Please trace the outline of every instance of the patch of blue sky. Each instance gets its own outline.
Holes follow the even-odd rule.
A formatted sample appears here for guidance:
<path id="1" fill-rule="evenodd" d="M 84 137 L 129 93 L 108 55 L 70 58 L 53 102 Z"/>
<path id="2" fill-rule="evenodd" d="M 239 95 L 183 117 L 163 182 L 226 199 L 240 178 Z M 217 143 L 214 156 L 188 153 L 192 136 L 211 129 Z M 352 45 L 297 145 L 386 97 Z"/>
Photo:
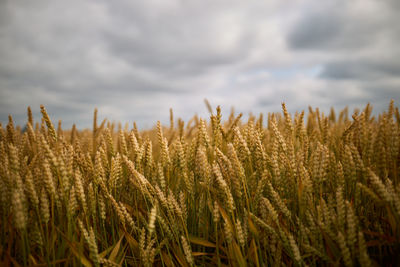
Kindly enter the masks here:
<path id="1" fill-rule="evenodd" d="M 318 78 L 319 74 L 323 71 L 323 65 L 314 65 L 307 67 L 301 66 L 297 66 L 282 68 L 267 68 L 252 70 L 245 73 L 242 73 L 232 79 L 232 82 L 245 82 L 261 80 L 289 80 L 298 76 L 305 76 L 311 78 Z"/>
<path id="2" fill-rule="evenodd" d="M 323 68 L 321 65 L 315 65 L 310 67 L 296 66 L 285 68 L 270 69 L 267 71 L 271 74 L 271 78 L 278 79 L 290 79 L 295 77 L 299 75 L 306 76 L 312 78 L 314 78 L 318 76 L 321 72 Z"/>

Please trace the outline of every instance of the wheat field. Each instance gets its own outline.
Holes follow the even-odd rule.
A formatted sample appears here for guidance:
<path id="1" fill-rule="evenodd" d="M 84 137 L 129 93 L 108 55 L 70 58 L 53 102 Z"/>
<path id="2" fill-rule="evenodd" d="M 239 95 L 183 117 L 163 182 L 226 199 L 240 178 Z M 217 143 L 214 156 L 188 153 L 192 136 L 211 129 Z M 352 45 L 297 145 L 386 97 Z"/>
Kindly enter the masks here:
<path id="1" fill-rule="evenodd" d="M 336 114 L 334 110 L 325 115 L 317 109 L 310 108 L 307 112 L 289 114 L 284 103 L 281 113 L 269 113 L 267 117 L 250 115 L 247 121 L 232 112 L 228 118 L 222 119 L 220 107 L 211 111 L 210 120 L 196 117 L 186 122 L 174 118 L 171 110 L 170 126 L 158 123 L 151 130 L 139 131 L 135 124 L 123 126 L 105 120 L 98 124 L 95 109 L 92 130 L 62 129 L 61 121 L 55 128 L 45 108 L 41 106 L 42 118 L 35 122 L 29 107 L 26 128 L 16 127 L 10 115 L 7 126 L 0 125 L 0 266 L 261 266 L 395 266 L 400 264 L 400 115 L 392 100 L 387 111 L 373 117 L 371 105 L 350 114 L 347 108 Z"/>

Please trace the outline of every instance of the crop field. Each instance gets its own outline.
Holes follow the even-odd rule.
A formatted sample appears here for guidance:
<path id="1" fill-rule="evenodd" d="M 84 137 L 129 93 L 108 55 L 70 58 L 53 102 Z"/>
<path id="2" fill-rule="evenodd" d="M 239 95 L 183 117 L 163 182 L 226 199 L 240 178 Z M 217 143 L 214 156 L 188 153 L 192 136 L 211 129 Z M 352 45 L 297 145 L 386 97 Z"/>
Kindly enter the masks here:
<path id="1" fill-rule="evenodd" d="M 228 118 L 222 118 L 220 108 L 210 109 L 210 118 L 193 117 L 189 122 L 174 118 L 171 110 L 170 125 L 155 124 L 152 129 L 139 131 L 135 123 L 124 126 L 106 121 L 98 122 L 95 109 L 92 130 L 62 129 L 61 121 L 56 128 L 45 108 L 41 106 L 42 118 L 34 118 L 28 107 L 27 124 L 23 128 L 15 126 L 10 115 L 8 125 L 0 125 L 0 266 L 287 266 L 400 266 L 400 111 L 392 101 L 385 112 L 373 116 L 370 104 L 355 112 L 345 109 L 337 113 L 332 109 L 328 115 L 310 107 L 306 112 L 289 114 L 284 103 L 281 112 L 249 117 L 245 120 L 233 111 Z"/>

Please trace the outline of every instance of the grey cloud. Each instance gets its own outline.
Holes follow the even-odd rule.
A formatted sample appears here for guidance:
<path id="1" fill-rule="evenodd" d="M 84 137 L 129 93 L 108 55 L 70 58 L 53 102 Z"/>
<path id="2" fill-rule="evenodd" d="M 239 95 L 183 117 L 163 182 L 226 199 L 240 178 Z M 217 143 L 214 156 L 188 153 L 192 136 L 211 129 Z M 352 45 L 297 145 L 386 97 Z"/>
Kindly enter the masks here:
<path id="1" fill-rule="evenodd" d="M 99 115 L 113 120 L 134 121 L 149 128 L 157 120 L 168 120 L 168 110 L 171 106 L 181 116 L 187 119 L 195 113 L 208 116 L 203 104 L 204 97 L 226 109 L 235 106 L 238 111 L 255 113 L 280 110 L 280 103 L 286 100 L 289 110 L 304 109 L 309 105 L 326 106 L 368 102 L 384 103 L 390 95 L 397 97 L 399 66 L 396 60 L 400 55 L 397 45 L 400 38 L 397 15 L 398 1 L 388 0 L 379 4 L 369 0 L 351 2 L 339 0 L 318 1 L 310 0 L 280 1 L 155 1 L 80 1 L 5 1 L 0 2 L 0 121 L 6 124 L 8 112 L 12 114 L 17 122 L 23 124 L 26 120 L 26 107 L 30 105 L 39 119 L 39 104 L 45 104 L 54 120 L 63 119 L 64 127 L 69 127 L 74 121 L 80 127 L 90 126 L 94 107 L 99 107 Z M 322 69 L 321 73 L 308 71 L 315 68 Z"/>
<path id="2" fill-rule="evenodd" d="M 393 76 L 400 77 L 400 64 L 397 62 L 376 62 L 360 61 L 356 62 L 348 61 L 342 60 L 344 61 L 329 63 L 325 65 L 323 70 L 320 75 L 321 78 L 332 79 L 361 79 L 366 80 L 381 79 Z"/>
<path id="3" fill-rule="evenodd" d="M 372 80 L 339 80 L 335 82 L 335 86 L 331 86 L 322 90 L 316 92 L 316 97 L 328 103 L 332 106 L 339 108 L 344 108 L 345 106 L 349 106 L 350 110 L 356 108 L 363 108 L 368 102 L 373 105 L 375 114 L 387 109 L 388 106 L 391 99 L 394 99 L 398 104 L 398 99 L 400 99 L 400 79 L 397 77 L 380 80 L 380 79 Z"/>
<path id="4" fill-rule="evenodd" d="M 368 1 L 363 6 L 360 2 L 339 1 L 327 1 L 316 5 L 308 11 L 304 12 L 295 22 L 294 27 L 287 33 L 287 43 L 292 49 L 307 50 L 330 50 L 328 51 L 340 50 L 344 51 L 352 50 L 356 51 L 375 43 L 382 37 L 382 33 L 387 32 L 383 37 L 399 39 L 399 32 L 392 34 L 397 31 L 393 29 L 392 24 L 397 22 L 397 14 L 392 9 L 393 4 L 389 0 L 376 2 Z"/>
<path id="5" fill-rule="evenodd" d="M 343 2 L 339 1 L 328 1 L 327 5 L 321 4 L 311 7 L 309 11 L 301 14 L 295 22 L 293 27 L 286 36 L 287 44 L 292 50 L 309 58 L 309 62 L 320 62 L 321 72 L 315 77 L 325 83 L 320 90 L 315 92 L 315 98 L 323 102 L 337 107 L 352 106 L 362 106 L 369 102 L 375 105 L 375 110 L 379 112 L 386 108 L 391 98 L 400 100 L 400 66 L 395 59 L 400 55 L 400 49 L 397 45 L 400 41 L 400 28 L 392 26 L 398 24 L 398 1 L 388 1 Z"/>
<path id="6" fill-rule="evenodd" d="M 338 39 L 343 32 L 345 25 L 343 19 L 339 14 L 331 15 L 327 16 L 327 14 L 311 14 L 310 16 L 302 19 L 294 28 L 288 37 L 288 42 L 291 47 L 297 49 L 311 49 L 324 47 L 328 47 L 340 45 L 342 46 L 343 44 L 338 43 Z"/>
<path id="7" fill-rule="evenodd" d="M 251 35 L 247 33 L 238 33 L 237 39 L 230 45 L 222 43 L 225 35 L 229 35 L 229 29 L 221 29 L 218 24 L 218 20 L 221 10 L 210 12 L 210 10 L 196 10 L 192 8 L 186 8 L 183 4 L 150 21 L 146 12 L 140 13 L 133 7 L 121 10 L 112 5 L 109 10 L 112 17 L 121 24 L 127 25 L 126 27 L 118 31 L 114 29 L 106 29 L 104 33 L 107 46 L 111 53 L 134 65 L 138 65 L 159 72 L 163 75 L 186 76 L 190 75 L 195 76 L 204 75 L 211 67 L 232 64 L 245 57 L 252 43 Z M 241 25 L 231 25 L 235 28 L 240 30 Z"/>

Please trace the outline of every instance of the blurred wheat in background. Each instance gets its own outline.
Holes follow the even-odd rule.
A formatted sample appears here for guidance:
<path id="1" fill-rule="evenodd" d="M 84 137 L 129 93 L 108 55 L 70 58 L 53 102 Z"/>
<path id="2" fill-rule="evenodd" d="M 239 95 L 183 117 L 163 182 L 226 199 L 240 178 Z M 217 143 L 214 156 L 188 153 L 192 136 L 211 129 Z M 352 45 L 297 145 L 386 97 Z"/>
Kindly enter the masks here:
<path id="1" fill-rule="evenodd" d="M 210 120 L 196 117 L 187 122 L 174 119 L 172 112 L 170 126 L 164 126 L 159 123 L 151 130 L 139 131 L 135 124 L 123 127 L 106 121 L 97 124 L 97 109 L 94 114 L 93 130 L 63 130 L 59 121 L 57 129 L 42 105 L 42 121 L 35 121 L 29 108 L 27 125 L 23 129 L 15 126 L 10 115 L 8 124 L 0 128 L 0 265 L 15 265 L 44 266 L 48 265 L 91 266 L 207 266 L 211 265 L 222 266 L 387 266 L 400 264 L 400 168 L 400 115 L 392 100 L 387 111 L 374 118 L 370 104 L 350 116 L 347 108 L 337 115 L 333 109 L 328 115 L 310 107 L 308 113 L 289 114 L 282 103 L 282 114 L 268 114 L 268 118 L 250 116 L 246 122 L 241 119 L 242 115 L 233 113 L 222 121 L 220 107 L 211 113 Z"/>

